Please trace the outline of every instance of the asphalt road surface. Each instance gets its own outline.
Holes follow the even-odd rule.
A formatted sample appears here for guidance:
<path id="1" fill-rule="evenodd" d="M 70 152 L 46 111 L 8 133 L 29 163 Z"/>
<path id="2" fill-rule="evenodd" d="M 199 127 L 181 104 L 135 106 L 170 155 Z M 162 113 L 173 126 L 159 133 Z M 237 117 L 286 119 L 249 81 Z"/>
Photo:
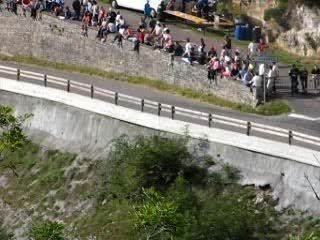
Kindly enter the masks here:
<path id="1" fill-rule="evenodd" d="M 295 131 L 320 137 L 319 121 L 314 121 L 289 117 L 291 116 L 279 116 L 267 117 L 243 113 L 215 106 L 205 103 L 189 99 L 176 95 L 155 90 L 145 86 L 135 85 L 126 83 L 77 73 L 73 73 L 47 68 L 19 64 L 0 61 L 0 65 L 17 68 L 30 71 L 59 77 L 73 81 L 92 85 L 120 93 L 133 96 L 142 99 L 146 99 L 161 103 L 203 112 L 208 113 L 212 113 L 241 120 L 248 121 Z M 251 131 L 251 135 L 288 143 L 288 138 L 278 137 L 265 133 L 255 131 Z M 218 123 L 213 121 L 212 127 L 220 128 L 246 134 L 246 129 L 243 129 Z M 176 119 L 208 126 L 208 121 L 199 120 L 181 116 L 177 116 Z M 320 147 L 293 141 L 294 144 L 316 150 Z M 120 98 L 119 105 L 139 110 L 139 106 L 123 102 L 122 103 Z M 40 82 L 26 77 L 22 77 L 20 80 L 37 84 L 43 84 Z M 91 95 L 87 92 L 78 90 L 74 90 L 71 86 L 71 92 L 77 93 L 89 96 Z M 0 77 L 5 77 L 11 79 L 16 79 L 15 75 L 0 73 Z M 157 114 L 157 110 L 155 109 L 146 108 L 145 111 L 150 113 Z M 113 103 L 114 99 L 103 97 L 99 97 L 99 99 Z M 59 86 L 52 84 L 47 86 L 66 90 L 66 87 Z M 163 113 L 162 117 L 170 117 L 170 113 Z"/>
<path id="2" fill-rule="evenodd" d="M 243 113 L 238 112 L 196 101 L 188 99 L 175 95 L 151 89 L 147 87 L 134 85 L 111 80 L 74 73 L 65 72 L 47 68 L 31 66 L 5 62 L 0 62 L 1 65 L 10 66 L 36 72 L 49 74 L 79 82 L 91 84 L 113 91 L 145 99 L 198 111 L 217 114 L 247 121 L 254 122 L 300 132 L 316 136 L 320 136 L 320 97 L 316 94 L 311 94 L 306 96 L 298 95 L 291 97 L 290 90 L 290 82 L 287 76 L 288 72 L 288 67 L 279 63 L 281 78 L 278 83 L 278 97 L 288 100 L 290 104 L 294 109 L 295 113 L 287 116 L 266 117 Z M 209 47 L 213 42 L 218 49 L 222 43 L 211 36 L 207 36 L 202 32 L 197 32 L 183 28 L 167 23 L 167 27 L 169 27 L 175 40 L 183 40 L 189 37 L 192 42 L 199 42 L 200 38 L 204 38 Z M 126 20 L 131 26 L 137 26 L 140 18 L 142 14 L 138 12 L 120 9 Z M 252 132 L 253 135 L 280 141 L 286 142 L 289 140 L 255 132 Z M 219 124 L 215 123 L 214 127 L 219 127 L 230 130 L 245 133 L 245 130 Z M 188 119 L 182 117 L 181 120 L 207 125 L 207 122 Z M 2 77 L 15 78 L 11 75 L 1 74 Z M 72 0 L 67 0 L 66 4 L 71 6 Z M 242 54 L 246 54 L 246 49 L 241 49 Z M 26 78 L 23 81 L 35 82 Z M 103 99 L 101 100 L 113 101 L 109 99 Z M 154 110 L 145 109 L 155 113 Z M 121 104 L 126 106 L 126 102 Z M 317 150 L 317 147 L 311 147 Z M 129 105 L 127 107 L 135 107 Z M 169 117 L 168 113 L 166 116 Z"/>
<path id="3" fill-rule="evenodd" d="M 292 97 L 291 94 L 291 82 L 288 76 L 289 68 L 286 64 L 278 63 L 280 73 L 280 77 L 277 81 L 277 95 L 276 97 L 284 99 L 288 101 L 294 110 L 296 114 L 291 116 L 299 117 L 303 119 L 320 120 L 320 95 L 316 92 L 314 92 L 311 88 L 308 95 L 299 94 Z M 179 40 L 184 40 L 188 37 L 193 42 L 199 44 L 202 37 L 204 39 L 208 49 L 214 44 L 219 53 L 221 50 L 221 45 L 222 43 L 221 38 L 216 38 L 211 35 L 207 34 L 203 31 L 196 31 L 189 29 L 180 27 L 176 25 L 174 20 L 170 20 L 165 23 L 170 30 L 174 40 L 181 41 Z M 144 15 L 140 12 L 121 8 L 119 10 L 126 20 L 127 24 L 129 24 L 134 27 L 138 27 L 140 18 Z M 247 48 L 240 47 L 233 44 L 233 49 L 239 48 L 243 56 L 247 55 Z M 71 5 L 73 0 L 66 0 L 65 3 L 67 5 L 72 9 Z M 108 9 L 110 5 L 105 4 L 106 9 Z M 313 86 L 312 85 L 310 80 L 309 86 Z"/>

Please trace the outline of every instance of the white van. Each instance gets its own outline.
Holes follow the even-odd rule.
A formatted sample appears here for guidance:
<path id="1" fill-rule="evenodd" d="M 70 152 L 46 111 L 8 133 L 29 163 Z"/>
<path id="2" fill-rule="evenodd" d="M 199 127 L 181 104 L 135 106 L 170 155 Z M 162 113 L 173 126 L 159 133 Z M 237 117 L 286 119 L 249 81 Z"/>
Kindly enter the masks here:
<path id="1" fill-rule="evenodd" d="M 144 5 L 146 4 L 146 0 L 112 0 L 112 7 L 114 8 L 123 7 L 140 11 L 144 11 Z M 152 9 L 151 14 L 151 16 L 155 17 L 157 8 L 161 1 L 162 0 L 150 0 L 149 3 Z M 175 0 L 175 10 L 181 10 L 182 8 L 182 0 Z M 169 0 L 164 0 L 164 3 L 167 4 Z"/>

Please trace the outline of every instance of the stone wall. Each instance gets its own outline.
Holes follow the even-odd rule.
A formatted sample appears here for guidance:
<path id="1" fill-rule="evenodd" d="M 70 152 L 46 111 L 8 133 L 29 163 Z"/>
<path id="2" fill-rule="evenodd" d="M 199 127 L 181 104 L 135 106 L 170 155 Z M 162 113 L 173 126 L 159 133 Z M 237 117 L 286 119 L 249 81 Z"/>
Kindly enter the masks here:
<path id="1" fill-rule="evenodd" d="M 171 59 L 169 55 L 158 50 L 154 50 L 145 46 L 140 46 L 140 55 L 133 51 L 133 43 L 125 41 L 123 43 L 123 47 L 119 48 L 116 44 L 111 43 L 112 36 L 103 44 L 95 40 L 96 31 L 90 30 L 88 38 L 82 37 L 80 33 L 80 24 L 63 21 L 49 16 L 44 16 L 44 21 L 34 21 L 29 18 L 18 17 L 0 12 L 0 52 L 11 54 L 19 54 L 24 55 L 29 54 L 37 57 L 54 61 L 79 64 L 130 74 L 143 76 L 155 79 L 160 79 L 166 82 L 205 91 L 210 91 L 216 95 L 230 100 L 244 103 L 253 104 L 253 96 L 246 87 L 237 82 L 223 79 L 219 81 L 218 86 L 212 86 L 209 90 L 206 68 L 199 66 L 191 66 L 178 59 L 174 61 L 173 67 L 170 66 Z"/>

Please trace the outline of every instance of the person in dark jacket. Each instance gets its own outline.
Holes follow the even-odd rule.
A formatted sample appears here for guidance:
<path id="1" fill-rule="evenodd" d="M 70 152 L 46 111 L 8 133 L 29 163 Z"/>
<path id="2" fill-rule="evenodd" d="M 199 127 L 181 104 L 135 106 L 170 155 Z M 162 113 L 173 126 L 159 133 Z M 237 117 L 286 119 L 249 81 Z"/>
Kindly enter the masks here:
<path id="1" fill-rule="evenodd" d="M 291 87 L 292 95 L 295 91 L 297 94 L 298 90 L 298 78 L 300 74 L 300 73 L 299 69 L 294 65 L 296 64 L 293 64 L 292 67 L 289 72 L 289 75 L 291 79 Z"/>
<path id="2" fill-rule="evenodd" d="M 81 4 L 79 0 L 74 0 L 72 4 L 73 9 L 75 13 L 74 19 L 77 20 L 81 19 L 80 18 L 81 10 Z"/>
<path id="3" fill-rule="evenodd" d="M 159 5 L 158 4 L 157 13 L 157 20 L 160 22 L 164 22 L 165 20 L 165 15 L 164 10 L 165 12 L 166 8 L 164 1 L 161 1 Z"/>
<path id="4" fill-rule="evenodd" d="M 320 83 L 320 68 L 316 66 L 314 66 L 314 67 L 311 72 L 311 73 L 313 76 L 314 89 L 317 91 Z"/>
<path id="5" fill-rule="evenodd" d="M 308 74 L 309 74 L 307 69 L 306 68 L 305 66 L 300 72 L 300 80 L 302 88 L 304 94 L 307 93 L 308 83 Z"/>

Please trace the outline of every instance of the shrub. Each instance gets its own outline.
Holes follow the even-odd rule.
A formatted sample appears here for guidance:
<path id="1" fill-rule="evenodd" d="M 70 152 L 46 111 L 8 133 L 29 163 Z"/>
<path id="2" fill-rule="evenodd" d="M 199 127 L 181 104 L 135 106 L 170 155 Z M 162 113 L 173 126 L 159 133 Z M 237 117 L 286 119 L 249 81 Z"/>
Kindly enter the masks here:
<path id="1" fill-rule="evenodd" d="M 137 235 L 137 239 L 173 239 L 183 233 L 183 228 L 185 224 L 185 219 L 183 215 L 179 210 L 177 204 L 173 201 L 167 199 L 153 189 L 153 188 L 143 191 L 143 201 L 142 205 L 136 207 L 133 216 L 134 228 Z"/>
<path id="2" fill-rule="evenodd" d="M 180 173 L 190 184 L 197 185 L 202 184 L 206 181 L 207 175 L 207 169 L 200 167 L 195 164 L 195 157 L 189 153 L 187 145 L 189 138 L 170 138 L 158 136 L 144 137 L 136 137 L 131 142 L 127 136 L 123 136 L 115 140 L 109 158 L 108 165 L 105 172 L 107 188 L 108 194 L 115 197 L 130 198 L 139 198 L 142 188 L 148 188 L 153 187 L 158 191 L 163 192 L 172 185 Z"/>
<path id="3" fill-rule="evenodd" d="M 30 238 L 33 240 L 64 240 L 64 233 L 63 235 L 64 226 L 63 224 L 55 221 L 47 221 L 38 225 L 34 225 L 31 230 L 30 234 Z"/>

